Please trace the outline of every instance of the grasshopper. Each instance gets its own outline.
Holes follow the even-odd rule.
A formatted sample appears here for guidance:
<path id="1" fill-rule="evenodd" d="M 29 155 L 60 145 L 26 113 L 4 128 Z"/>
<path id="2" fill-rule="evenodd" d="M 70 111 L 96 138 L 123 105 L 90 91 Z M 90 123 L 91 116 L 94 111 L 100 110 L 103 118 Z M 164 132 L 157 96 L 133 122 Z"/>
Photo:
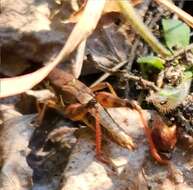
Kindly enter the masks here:
<path id="1" fill-rule="evenodd" d="M 113 89 L 110 84 L 106 83 L 102 83 L 94 87 L 90 88 L 88 87 L 80 81 L 76 79 L 70 74 L 60 69 L 56 68 L 47 76 L 54 90 L 61 97 L 56 101 L 62 100 L 62 104 L 54 103 L 54 107 L 64 114 L 64 116 L 74 121 L 81 121 L 96 131 L 96 155 L 98 159 L 104 161 L 104 160 L 101 156 L 101 126 L 107 131 L 118 144 L 130 150 L 135 148 L 136 146 L 131 137 L 128 136 L 123 129 L 121 129 L 119 125 L 111 116 L 107 111 L 107 108 L 114 107 L 128 107 L 137 110 L 141 118 L 146 136 L 149 144 L 151 153 L 154 158 L 160 163 L 165 164 L 169 162 L 161 158 L 156 149 L 151 136 L 151 131 L 143 114 L 142 108 L 134 101 L 125 100 L 118 97 Z M 113 94 L 106 92 L 102 91 L 93 93 L 96 91 L 108 87 Z"/>

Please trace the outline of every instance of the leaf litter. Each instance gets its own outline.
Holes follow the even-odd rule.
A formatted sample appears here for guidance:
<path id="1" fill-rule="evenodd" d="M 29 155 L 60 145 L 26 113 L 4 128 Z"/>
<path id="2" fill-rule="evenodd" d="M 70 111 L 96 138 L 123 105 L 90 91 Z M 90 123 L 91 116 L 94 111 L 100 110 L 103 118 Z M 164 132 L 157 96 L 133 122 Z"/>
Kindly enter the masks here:
<path id="1" fill-rule="evenodd" d="M 45 190 L 54 189 L 72 190 L 81 189 L 106 189 L 110 190 L 117 189 L 121 190 L 128 189 L 193 189 L 192 169 L 192 149 L 191 138 L 192 118 L 191 114 L 192 102 L 192 96 L 183 97 L 182 105 L 178 106 L 173 112 L 164 114 L 164 122 L 168 120 L 172 123 L 178 124 L 178 131 L 179 135 L 178 146 L 174 148 L 169 166 L 163 166 L 158 164 L 151 158 L 140 118 L 136 111 L 125 108 L 112 108 L 108 109 L 109 114 L 115 119 L 128 135 L 132 137 L 137 146 L 135 150 L 130 151 L 116 144 L 112 138 L 104 131 L 102 147 L 103 154 L 110 159 L 109 165 L 104 164 L 96 159 L 95 154 L 94 132 L 77 122 L 73 123 L 59 114 L 51 111 L 48 107 L 46 113 L 42 126 L 34 129 L 34 114 L 23 115 L 16 110 L 17 106 L 16 102 L 23 101 L 22 94 L 15 99 L 14 97 L 6 98 L 1 100 L 1 127 L 0 134 L 1 142 L 0 146 L 1 156 L 0 189 L 5 190 L 14 189 L 41 189 Z M 98 73 L 94 67 L 94 65 L 100 66 L 100 64 L 104 65 L 109 68 L 116 66 L 120 62 L 128 59 L 130 65 L 124 68 L 130 68 L 129 73 L 140 69 L 136 67 L 135 59 L 140 55 L 146 56 L 150 50 L 145 44 L 140 42 L 130 27 L 122 28 L 123 34 L 119 29 L 117 23 L 121 23 L 123 18 L 119 15 L 115 23 L 107 23 L 105 27 L 100 25 L 94 30 L 100 16 L 101 12 L 98 12 L 98 19 L 93 18 L 95 23 L 91 23 L 90 29 L 84 28 L 81 34 L 79 29 L 76 31 L 81 21 L 90 24 L 86 21 L 82 21 L 82 17 L 77 16 L 76 26 L 73 30 L 76 35 L 71 34 L 71 40 L 67 41 L 66 50 L 66 55 L 73 51 L 83 38 L 87 40 L 87 46 L 83 48 L 79 55 L 75 52 L 72 56 L 76 57 L 76 61 L 70 62 L 74 65 L 65 64 L 65 68 L 73 73 L 77 77 L 82 73 Z M 50 27 L 49 23 L 54 21 L 59 14 L 54 15 L 53 20 L 49 21 L 49 2 L 45 1 L 35 4 L 35 1 L 30 1 L 30 6 L 22 7 L 24 10 L 31 7 L 33 11 L 28 13 L 29 18 L 33 20 L 31 15 L 36 8 L 43 13 L 40 20 L 34 19 L 34 26 L 26 24 L 22 29 L 21 34 L 13 30 L 5 35 L 5 31 L 10 31 L 4 26 L 2 31 L 1 29 L 0 35 L 4 36 L 3 44 L 8 48 L 10 43 L 13 51 L 17 52 L 15 57 L 23 55 L 21 62 L 27 63 L 27 67 L 22 68 L 19 72 L 24 74 L 28 73 L 28 65 L 36 63 L 36 68 L 43 61 L 48 60 L 47 70 L 42 69 L 42 73 L 38 71 L 40 76 L 34 74 L 34 79 L 30 78 L 31 73 L 17 78 L 13 79 L 2 88 L 2 96 L 12 95 L 29 89 L 37 83 L 41 81 L 54 66 L 59 63 L 54 57 L 62 41 L 57 39 L 61 37 L 66 31 L 58 31 Z M 41 85 L 36 87 L 36 91 L 28 91 L 25 97 L 32 96 L 41 101 L 49 96 L 51 92 L 42 93 L 38 90 L 50 85 L 43 82 Z M 146 64 L 150 66 L 150 71 L 143 73 L 143 77 L 148 75 L 153 68 L 158 74 L 157 68 L 163 70 L 169 66 L 156 61 L 160 61 L 160 57 L 155 57 L 153 63 L 150 56 L 150 60 L 146 60 Z M 43 40 L 46 33 L 38 34 L 40 41 L 34 45 L 34 39 L 38 36 L 33 31 L 38 26 L 52 33 L 50 38 L 52 42 Z M 134 83 L 122 85 L 123 90 L 138 88 L 141 83 L 140 77 Z M 148 110 L 144 111 L 146 119 L 151 123 L 157 112 Z M 42 47 L 48 47 L 48 55 L 44 54 L 45 58 L 36 54 L 39 45 Z M 15 41 L 14 34 L 18 41 L 22 40 L 33 51 L 29 51 L 24 44 L 19 50 Z M 144 1 L 136 1 L 138 5 L 145 4 L 146 8 L 143 15 L 147 16 L 148 8 L 152 2 Z M 11 69 L 1 71 L 1 75 L 6 76 L 13 76 L 18 73 L 12 72 Z M 18 92 L 17 89 L 21 83 L 15 83 L 20 78 L 22 82 L 24 76 L 26 77 L 25 84 Z M 166 41 L 174 52 L 177 44 L 170 44 L 171 38 L 168 34 Z M 112 9 L 120 15 L 120 10 L 113 5 L 110 10 L 105 10 L 111 15 Z M 163 85 L 171 85 L 171 81 L 167 82 L 169 74 L 165 72 L 163 81 L 167 83 Z M 85 72 L 85 68 L 81 65 L 86 63 L 92 66 L 90 71 Z M 180 63 L 185 61 L 189 58 L 183 55 L 176 60 Z M 175 8 L 174 12 L 182 18 L 186 15 Z M 131 50 L 135 51 L 133 61 L 128 53 Z M 139 47 L 133 50 L 131 45 L 136 41 Z M 137 97 L 139 101 L 144 95 L 141 91 Z M 191 22 L 187 16 L 185 20 L 191 27 Z M 3 9 L 12 5 L 3 3 Z M 29 106 L 27 113 L 34 112 Z M 186 143 L 185 148 L 181 145 L 181 141 Z M 187 94 L 193 90 L 190 85 Z M 157 25 L 152 16 L 152 24 Z M 47 25 L 39 25 L 44 20 Z M 84 13 L 85 6 L 79 13 Z M 181 74 L 175 81 L 180 81 Z M 65 53 L 58 57 L 59 61 Z M 187 39 L 185 45 L 183 39 L 183 45 L 187 46 Z M 92 38 L 87 39 L 90 33 Z M 68 50 L 67 43 L 71 44 Z M 16 67 L 21 67 L 19 66 L 16 61 Z M 12 89 L 8 92 L 10 85 Z M 114 81 L 120 84 L 121 81 Z M 163 10 L 162 14 L 167 14 Z M 175 84 L 171 87 L 175 89 Z M 2 15 L 7 19 L 5 14 Z M 15 20 L 19 20 L 16 16 Z M 131 92 L 127 92 L 132 96 Z M 158 3 L 163 3 L 157 0 Z M 104 36 L 101 35 L 101 30 Z M 137 93 L 136 89 L 133 92 Z"/>

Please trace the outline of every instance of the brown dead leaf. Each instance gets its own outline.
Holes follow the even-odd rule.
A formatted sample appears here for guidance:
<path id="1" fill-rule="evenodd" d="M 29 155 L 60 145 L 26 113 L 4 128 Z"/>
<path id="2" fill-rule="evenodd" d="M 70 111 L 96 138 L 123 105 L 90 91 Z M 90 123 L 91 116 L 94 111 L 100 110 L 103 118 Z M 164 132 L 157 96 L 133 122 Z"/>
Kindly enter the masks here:
<path id="1" fill-rule="evenodd" d="M 152 125 L 152 137 L 155 144 L 158 150 L 167 152 L 173 150 L 176 144 L 177 140 L 177 136 L 176 125 L 170 126 L 168 126 L 158 114 L 154 114 L 153 118 L 151 119 L 153 120 Z"/>

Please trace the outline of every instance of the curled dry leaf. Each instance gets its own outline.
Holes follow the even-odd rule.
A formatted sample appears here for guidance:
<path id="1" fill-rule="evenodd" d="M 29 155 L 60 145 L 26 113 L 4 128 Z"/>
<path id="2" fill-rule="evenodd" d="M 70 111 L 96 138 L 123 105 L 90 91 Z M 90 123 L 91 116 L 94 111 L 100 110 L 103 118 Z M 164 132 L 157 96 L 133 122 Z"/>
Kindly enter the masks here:
<path id="1" fill-rule="evenodd" d="M 102 12 L 105 2 L 105 0 L 99 0 L 101 1 L 94 0 L 96 1 L 89 1 L 86 5 L 85 9 L 81 18 L 74 28 L 69 37 L 66 43 L 58 55 L 55 59 L 50 61 L 47 65 L 36 71 L 32 73 L 25 75 L 17 77 L 11 78 L 6 78 L 0 79 L 1 86 L 1 90 L 0 97 L 4 97 L 13 95 L 18 94 L 30 89 L 37 84 L 46 77 L 53 68 L 62 61 L 79 45 L 81 41 L 85 39 L 92 33 L 96 26 L 101 16 Z"/>
<path id="2" fill-rule="evenodd" d="M 155 113 L 153 116 L 152 121 L 153 119 L 152 126 L 152 137 L 156 145 L 158 150 L 163 151 L 170 151 L 175 147 L 177 140 L 177 136 L 176 125 L 175 125 L 168 127 L 166 124 L 159 115 Z"/>

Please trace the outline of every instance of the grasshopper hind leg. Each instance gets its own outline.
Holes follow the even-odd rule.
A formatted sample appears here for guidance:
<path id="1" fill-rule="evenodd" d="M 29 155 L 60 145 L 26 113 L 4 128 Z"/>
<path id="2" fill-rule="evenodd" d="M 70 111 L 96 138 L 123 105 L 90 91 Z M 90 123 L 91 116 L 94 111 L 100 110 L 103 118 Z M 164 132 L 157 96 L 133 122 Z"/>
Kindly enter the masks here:
<path id="1" fill-rule="evenodd" d="M 162 159 L 157 150 L 152 138 L 151 131 L 151 130 L 148 126 L 148 124 L 141 107 L 138 105 L 136 101 L 130 101 L 122 99 L 111 94 L 106 92 L 97 92 L 95 96 L 96 100 L 104 107 L 106 108 L 117 107 L 129 107 L 136 110 L 139 114 L 142 122 L 143 124 L 143 128 L 149 145 L 151 154 L 159 163 L 163 164 L 167 164 L 168 162 L 168 160 L 166 160 Z"/>

